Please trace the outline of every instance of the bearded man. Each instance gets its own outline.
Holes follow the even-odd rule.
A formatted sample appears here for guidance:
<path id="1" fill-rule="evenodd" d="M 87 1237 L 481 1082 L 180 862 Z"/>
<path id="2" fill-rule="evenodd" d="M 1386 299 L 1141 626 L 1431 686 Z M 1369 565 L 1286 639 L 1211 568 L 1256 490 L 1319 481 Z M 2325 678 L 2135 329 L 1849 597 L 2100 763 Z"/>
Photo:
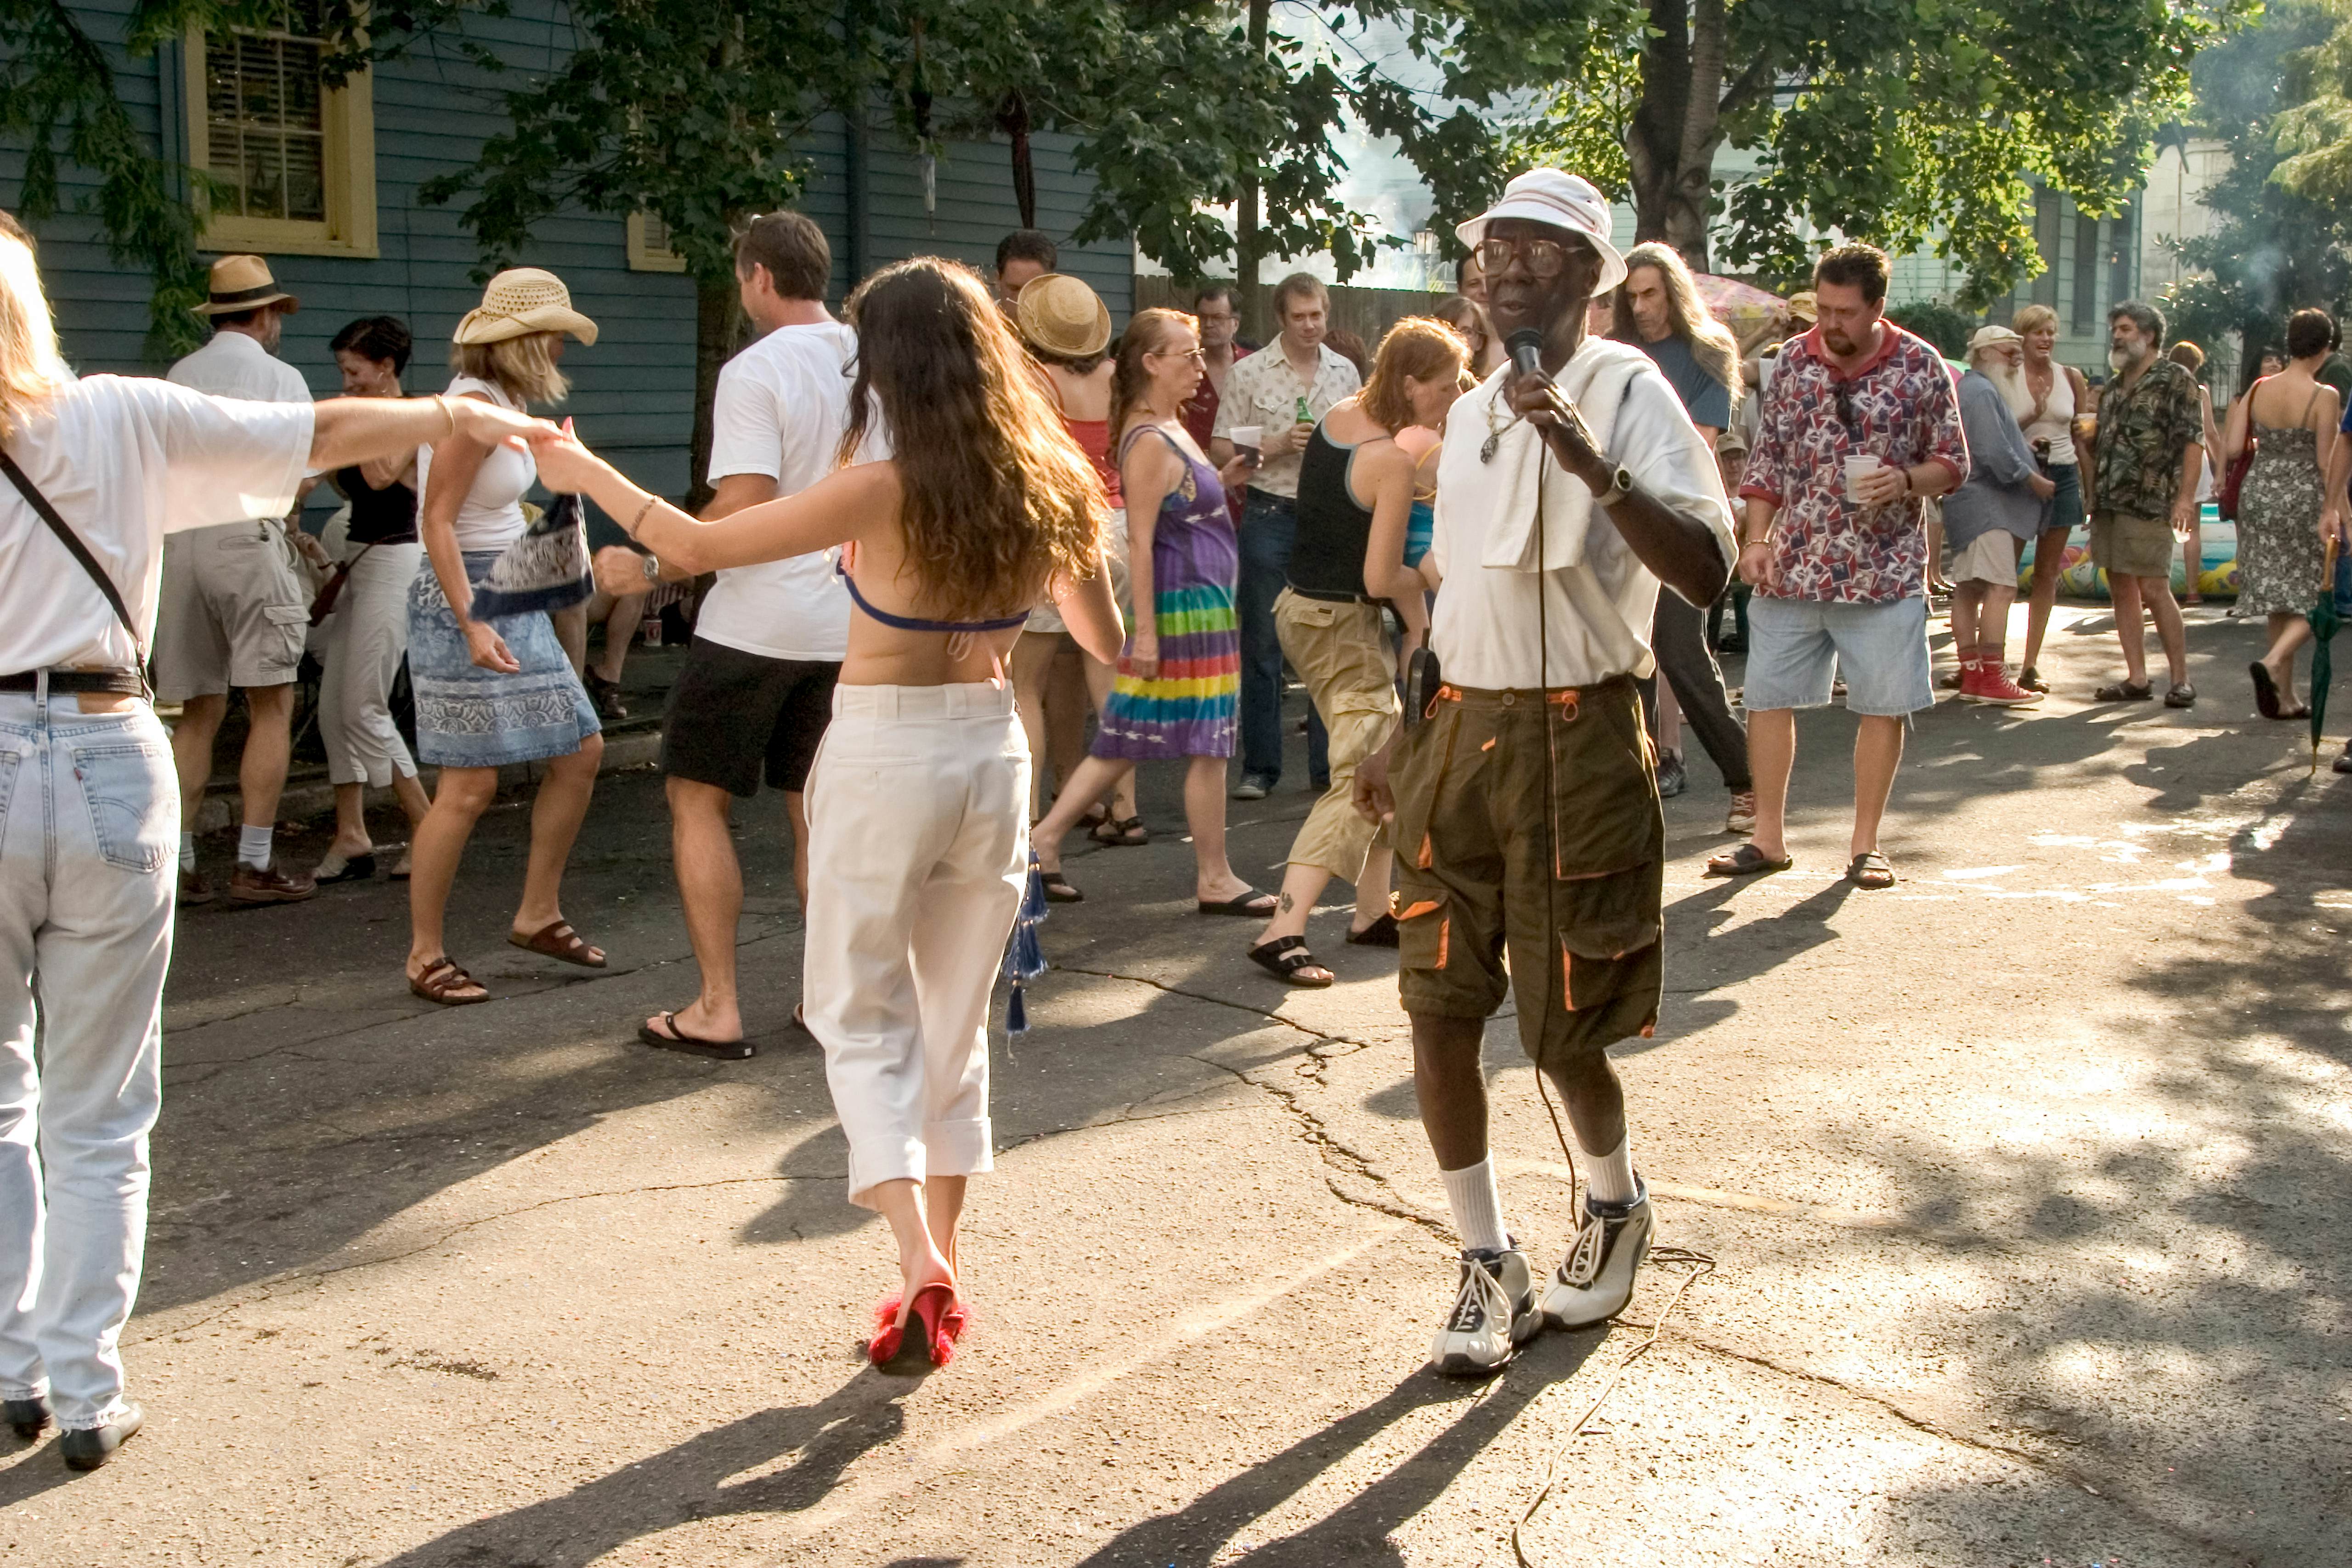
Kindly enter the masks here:
<path id="1" fill-rule="evenodd" d="M 1943 504 L 1947 538 L 1953 553 L 1951 623 L 1961 666 L 1958 687 L 1963 701 L 2016 707 L 2038 704 L 2042 696 L 2012 680 L 2005 667 L 2006 627 L 2016 594 L 2021 549 L 2037 531 L 2043 502 L 2055 493 L 2055 482 L 2042 475 L 2017 418 L 2017 410 L 2032 406 L 2022 367 L 2023 340 L 2011 328 L 1990 324 L 1977 331 L 1968 347 L 1970 367 L 1958 383 L 1959 409 L 1972 465 L 1968 479 Z"/>
<path id="2" fill-rule="evenodd" d="M 2147 701 L 2154 695 L 2146 663 L 2143 606 L 2156 624 L 2170 679 L 2165 706 L 2182 710 L 2194 704 L 2197 693 L 2188 680 L 2184 626 L 2169 584 L 2176 530 L 2184 535 L 2199 516 L 2198 490 L 2203 458 L 2203 415 L 2196 381 L 2188 369 L 2161 356 L 2167 322 L 2159 310 L 2142 301 L 2124 301 L 2110 310 L 2110 362 L 2116 374 L 2101 400 L 2093 452 L 2096 508 L 2090 528 L 2092 558 L 2108 574 L 2126 670 L 2126 679 L 2096 689 L 2096 701 Z"/>

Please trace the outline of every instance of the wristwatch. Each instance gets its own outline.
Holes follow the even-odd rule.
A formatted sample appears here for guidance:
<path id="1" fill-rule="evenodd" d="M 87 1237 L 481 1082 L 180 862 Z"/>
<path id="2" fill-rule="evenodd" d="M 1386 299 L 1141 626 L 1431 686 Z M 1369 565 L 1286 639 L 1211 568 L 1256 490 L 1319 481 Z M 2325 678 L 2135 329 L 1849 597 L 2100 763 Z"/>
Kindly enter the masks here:
<path id="1" fill-rule="evenodd" d="M 1596 504 L 1605 509 L 1613 507 L 1630 494 L 1633 480 L 1629 469 L 1620 465 L 1613 472 L 1608 489 L 1595 493 L 1593 498 Z"/>
<path id="2" fill-rule="evenodd" d="M 649 583 L 656 583 L 660 581 L 660 566 L 656 556 L 650 552 L 646 552 L 642 559 L 642 568 L 646 580 Z"/>

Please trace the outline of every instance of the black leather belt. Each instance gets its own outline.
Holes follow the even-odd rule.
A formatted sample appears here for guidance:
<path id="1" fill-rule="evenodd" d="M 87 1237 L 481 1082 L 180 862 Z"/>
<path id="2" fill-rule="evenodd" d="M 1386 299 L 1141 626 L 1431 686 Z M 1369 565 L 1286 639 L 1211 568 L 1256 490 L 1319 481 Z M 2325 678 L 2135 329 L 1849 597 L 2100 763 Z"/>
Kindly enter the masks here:
<path id="1" fill-rule="evenodd" d="M 114 694 L 143 697 L 148 693 L 136 670 L 100 670 L 51 669 L 47 672 L 48 690 L 58 694 Z M 27 671 L 0 675 L 0 692 L 32 693 L 38 691 L 40 672 Z"/>
<path id="2" fill-rule="evenodd" d="M 1340 592 L 1326 592 L 1298 588 L 1293 584 L 1288 590 L 1298 597 L 1324 603 L 1363 605 L 1379 605 L 1384 602 L 1364 595 Z"/>

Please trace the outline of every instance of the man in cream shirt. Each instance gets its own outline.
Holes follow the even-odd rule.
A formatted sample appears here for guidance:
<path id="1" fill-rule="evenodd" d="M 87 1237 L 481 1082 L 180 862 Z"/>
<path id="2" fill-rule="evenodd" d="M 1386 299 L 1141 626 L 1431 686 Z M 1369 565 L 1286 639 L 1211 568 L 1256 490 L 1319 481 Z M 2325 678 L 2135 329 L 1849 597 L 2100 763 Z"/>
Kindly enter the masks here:
<path id="1" fill-rule="evenodd" d="M 1624 279 L 1605 201 L 1584 179 L 1542 168 L 1514 178 L 1498 205 L 1458 230 L 1483 263 L 1496 331 L 1537 335 L 1541 370 L 1524 374 L 1507 364 L 1454 405 L 1445 427 L 1433 544 L 1423 569 L 1439 585 L 1430 640 L 1444 679 L 1392 749 L 1358 773 L 1358 804 L 1392 823 L 1402 1003 L 1412 1022 L 1417 1099 L 1463 1244 L 1456 1296 L 1435 1338 L 1432 1361 L 1448 1374 L 1497 1372 L 1547 1322 L 1576 1329 L 1621 1311 L 1651 1237 L 1650 1203 L 1632 1163 L 1622 1093 L 1604 1047 L 1654 1027 L 1660 1001 L 1664 830 L 1636 682 L 1654 668 L 1648 640 L 1660 584 L 1701 606 L 1721 592 L 1734 560 L 1731 518 L 1713 455 L 1668 382 L 1641 350 L 1587 334 L 1587 301 Z M 1586 1205 L 1566 1257 L 1539 1294 L 1527 1257 L 1507 1230 L 1488 1148 L 1480 1047 L 1486 1020 L 1514 990 L 1522 1045 L 1564 1100 L 1588 1179 Z"/>

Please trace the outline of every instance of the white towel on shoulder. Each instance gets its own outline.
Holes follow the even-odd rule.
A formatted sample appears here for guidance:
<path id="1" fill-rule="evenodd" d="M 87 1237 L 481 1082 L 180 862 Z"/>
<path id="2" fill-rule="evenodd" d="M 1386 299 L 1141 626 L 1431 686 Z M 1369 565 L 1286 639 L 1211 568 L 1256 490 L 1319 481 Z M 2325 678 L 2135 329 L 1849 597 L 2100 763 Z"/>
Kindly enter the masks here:
<path id="1" fill-rule="evenodd" d="M 1501 432 L 1492 463 L 1460 464 L 1453 473 L 1440 473 L 1440 496 L 1456 507 L 1467 503 L 1489 520 L 1479 557 L 1483 568 L 1523 572 L 1552 572 L 1581 565 L 1593 510 L 1593 491 L 1553 459 L 1534 426 L 1522 420 Z M 1633 378 L 1653 363 L 1639 348 L 1608 340 L 1589 337 L 1554 378 L 1560 390 L 1578 409 L 1601 454 L 1612 457 L 1615 425 Z M 1510 418 L 1502 391 L 1511 371 L 1507 363 L 1464 401 L 1475 403 L 1490 431 Z M 1539 490 L 1543 511 L 1542 560 L 1537 561 L 1537 513 Z M 1457 481 L 1468 494 L 1454 491 Z"/>

